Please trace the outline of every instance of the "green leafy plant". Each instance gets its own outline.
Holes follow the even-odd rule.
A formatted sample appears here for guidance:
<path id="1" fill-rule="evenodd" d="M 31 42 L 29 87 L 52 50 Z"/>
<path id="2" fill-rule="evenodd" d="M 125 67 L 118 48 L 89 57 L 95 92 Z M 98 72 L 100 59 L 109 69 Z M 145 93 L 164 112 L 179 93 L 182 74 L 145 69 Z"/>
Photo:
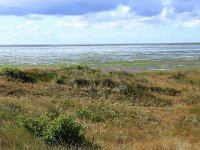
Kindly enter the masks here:
<path id="1" fill-rule="evenodd" d="M 85 138 L 83 131 L 83 129 L 81 125 L 75 122 L 75 120 L 71 117 L 64 115 L 55 116 L 52 114 L 45 114 L 44 116 L 36 118 L 22 117 L 20 117 L 20 124 L 29 132 L 36 135 L 36 137 L 37 137 L 42 140 L 46 143 L 50 145 L 55 145 L 74 146 L 81 146 L 84 144 Z"/>
<path id="2" fill-rule="evenodd" d="M 68 117 L 64 115 L 61 115 L 48 124 L 47 128 L 44 130 L 43 134 L 43 138 L 46 143 L 51 144 L 58 144 L 72 146 L 80 146 L 84 143 L 85 139 L 84 135 L 85 134 L 81 133 L 82 127 L 80 124 L 76 123 L 72 117 Z"/>

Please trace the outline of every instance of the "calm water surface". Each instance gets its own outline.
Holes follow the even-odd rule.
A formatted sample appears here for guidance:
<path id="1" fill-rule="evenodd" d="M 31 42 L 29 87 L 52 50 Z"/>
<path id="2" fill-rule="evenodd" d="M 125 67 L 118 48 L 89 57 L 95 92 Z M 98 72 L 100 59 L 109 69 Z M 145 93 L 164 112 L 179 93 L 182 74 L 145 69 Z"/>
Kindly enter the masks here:
<path id="1" fill-rule="evenodd" d="M 200 44 L 139 44 L 137 45 L 117 45 L 83 46 L 26 46 L 0 46 L 0 65 L 32 65 L 55 64 L 64 64 L 85 63 L 90 64 L 110 62 L 117 61 L 117 62 L 122 61 L 169 61 L 196 60 L 200 60 Z"/>

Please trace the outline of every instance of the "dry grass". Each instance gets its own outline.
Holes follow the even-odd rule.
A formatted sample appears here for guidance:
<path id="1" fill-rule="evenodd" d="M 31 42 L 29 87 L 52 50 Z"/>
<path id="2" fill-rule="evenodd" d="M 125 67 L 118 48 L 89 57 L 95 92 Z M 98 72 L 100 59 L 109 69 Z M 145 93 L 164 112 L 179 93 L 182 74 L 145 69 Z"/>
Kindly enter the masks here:
<path id="1" fill-rule="evenodd" d="M 52 147 L 45 144 L 17 124 L 17 117 L 22 114 L 28 115 L 33 117 L 42 115 L 46 112 L 57 113 L 64 113 L 74 117 L 76 121 L 80 123 L 84 126 L 87 139 L 97 144 L 103 149 L 124 150 L 128 149 L 145 150 L 198 150 L 200 146 L 200 70 L 173 71 L 134 73 L 119 72 L 103 73 L 99 70 L 96 70 L 80 66 L 75 66 L 71 67 L 63 67 L 60 69 L 22 69 L 23 75 L 31 81 L 24 80 L 22 76 L 14 75 L 14 77 L 8 75 L 3 72 L 0 77 L 0 143 L 1 149 L 22 149 L 26 150 L 35 149 L 44 149 L 57 150 L 70 149 L 65 147 Z"/>

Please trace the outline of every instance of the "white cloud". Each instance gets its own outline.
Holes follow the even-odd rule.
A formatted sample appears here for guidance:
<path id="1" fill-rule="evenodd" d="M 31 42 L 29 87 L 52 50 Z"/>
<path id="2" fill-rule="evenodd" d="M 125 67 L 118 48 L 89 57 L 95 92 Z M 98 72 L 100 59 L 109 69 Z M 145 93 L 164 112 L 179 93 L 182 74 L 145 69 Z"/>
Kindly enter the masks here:
<path id="1" fill-rule="evenodd" d="M 97 23 L 93 26 L 96 28 L 110 29 L 113 28 L 118 28 L 122 26 L 123 26 L 123 21 L 110 21 L 106 22 Z"/>
<path id="2" fill-rule="evenodd" d="M 122 18 L 120 19 L 124 18 L 122 19 L 129 17 L 130 17 L 131 13 L 130 12 L 130 7 L 123 5 L 119 5 L 116 10 L 110 11 L 110 16 L 116 18 Z"/>
<path id="3" fill-rule="evenodd" d="M 155 16 L 145 17 L 137 16 L 132 12 L 130 7 L 125 5 L 118 5 L 118 6 L 115 10 L 109 11 L 100 12 L 95 14 L 90 14 L 83 16 L 85 20 L 88 20 L 88 22 L 90 25 L 92 27 L 100 29 L 106 29 L 123 28 L 123 27 L 125 28 L 129 27 L 130 28 L 140 28 L 138 29 L 144 28 L 145 25 L 149 24 L 153 24 L 156 19 L 159 20 L 160 20 L 159 16 Z M 63 25 L 66 26 L 61 21 L 60 24 L 62 27 Z M 148 27 L 149 29 L 149 26 Z"/>
<path id="4" fill-rule="evenodd" d="M 160 20 L 163 21 L 169 21 L 172 17 L 174 14 L 173 9 L 169 7 L 164 7 L 161 14 L 160 15 Z"/>
<path id="5" fill-rule="evenodd" d="M 36 26 L 34 27 L 30 30 L 37 32 L 37 31 L 41 31 L 41 28 Z"/>
<path id="6" fill-rule="evenodd" d="M 84 28 L 89 27 L 89 25 L 88 21 L 81 19 L 83 18 L 77 17 L 72 17 L 74 18 L 64 21 L 66 20 L 61 20 L 56 23 L 56 27 L 61 28 Z"/>
<path id="7" fill-rule="evenodd" d="M 47 30 L 49 31 L 46 31 L 42 34 L 45 36 L 49 36 L 53 34 L 53 31 L 51 30 Z"/>
<path id="8" fill-rule="evenodd" d="M 134 14 L 130 12 L 130 7 L 129 7 L 125 5 L 120 5 L 115 9 L 116 10 L 106 11 L 90 14 L 85 15 L 85 18 L 91 22 L 108 22 L 122 20 L 130 19 L 133 15 Z"/>
<path id="9" fill-rule="evenodd" d="M 182 27 L 187 28 L 193 28 L 200 27 L 200 20 L 193 20 L 183 23 Z"/>
<path id="10" fill-rule="evenodd" d="M 23 29 L 24 25 L 23 24 L 13 25 L 15 24 L 11 25 L 11 29 L 16 30 L 18 30 Z"/>
<path id="11" fill-rule="evenodd" d="M 2 27 L 0 27 L 0 30 L 1 32 L 6 31 L 6 28 Z"/>
<path id="12" fill-rule="evenodd" d="M 154 27 L 154 25 L 143 22 L 137 22 L 133 20 L 134 21 L 130 21 L 128 25 L 129 28 L 139 31 L 144 31 Z"/>
<path id="13" fill-rule="evenodd" d="M 27 20 L 25 24 L 28 25 L 32 25 L 33 23 L 33 21 L 29 20 Z"/>

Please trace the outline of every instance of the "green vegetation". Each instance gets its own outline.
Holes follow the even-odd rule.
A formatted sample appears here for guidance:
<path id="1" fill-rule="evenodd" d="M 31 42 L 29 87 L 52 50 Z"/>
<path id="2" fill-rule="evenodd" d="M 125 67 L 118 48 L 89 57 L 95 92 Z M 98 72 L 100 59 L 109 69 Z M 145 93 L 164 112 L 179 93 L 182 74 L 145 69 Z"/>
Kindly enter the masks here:
<path id="1" fill-rule="evenodd" d="M 77 116 L 82 119 L 86 119 L 87 120 L 95 123 L 102 122 L 103 122 L 114 119 L 118 114 L 119 116 L 119 112 L 117 112 L 113 110 L 111 110 L 105 106 L 101 104 L 101 105 L 92 106 L 92 105 L 87 108 L 82 108 L 77 111 Z"/>
<path id="2" fill-rule="evenodd" d="M 45 149 L 50 150 L 79 149 L 134 149 L 138 150 L 143 149 L 188 149 L 195 150 L 199 148 L 200 139 L 200 70 L 198 69 L 169 71 L 143 72 L 134 73 L 109 71 L 105 73 L 97 69 L 92 69 L 86 66 L 73 65 L 75 66 L 64 66 L 53 68 L 11 68 L 1 69 L 0 76 L 0 149 L 30 150 L 35 149 L 41 150 Z"/>
<path id="3" fill-rule="evenodd" d="M 8 78 L 15 79 L 25 82 L 31 82 L 34 80 L 32 78 L 28 76 L 23 72 L 17 69 L 7 68 L 5 68 L 1 73 L 1 75 L 7 77 Z"/>
<path id="4" fill-rule="evenodd" d="M 46 143 L 50 145 L 55 145 L 74 146 L 82 146 L 84 143 L 85 139 L 84 134 L 81 133 L 82 127 L 81 125 L 76 123 L 73 118 L 65 116 L 66 115 L 60 115 L 56 117 L 54 115 L 50 114 L 44 114 L 46 115 L 39 118 L 37 118 L 21 117 L 20 120 L 20 124 L 29 132 L 35 135 Z"/>
<path id="5" fill-rule="evenodd" d="M 129 71 L 132 70 L 140 71 L 143 70 L 152 70 L 169 69 L 182 69 L 195 68 L 199 68 L 200 66 L 199 64 L 200 62 L 199 60 L 195 60 L 191 61 L 190 60 L 186 61 L 187 60 L 181 61 L 182 60 L 178 61 L 143 61 L 139 60 L 141 61 L 116 61 L 110 62 L 98 63 L 94 63 L 94 66 L 102 68 L 115 69 L 121 68 L 120 69 Z"/>
<path id="6" fill-rule="evenodd" d="M 58 76 L 53 79 L 55 83 L 59 84 L 63 84 L 64 82 L 64 78 L 62 76 Z"/>

